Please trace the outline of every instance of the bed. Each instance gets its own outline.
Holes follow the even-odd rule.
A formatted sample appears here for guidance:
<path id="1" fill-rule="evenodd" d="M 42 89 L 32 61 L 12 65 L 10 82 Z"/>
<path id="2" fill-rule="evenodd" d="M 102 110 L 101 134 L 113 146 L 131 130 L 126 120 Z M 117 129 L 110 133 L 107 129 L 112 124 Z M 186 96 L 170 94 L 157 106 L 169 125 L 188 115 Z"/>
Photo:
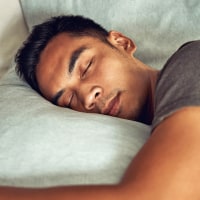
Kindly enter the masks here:
<path id="1" fill-rule="evenodd" d="M 114 0 L 100 1 L 86 0 L 82 1 L 78 0 L 9 0 L 0 2 L 1 11 L 0 52 L 0 185 L 5 186 L 34 187 L 44 187 L 64 185 L 107 184 L 113 184 L 119 182 L 130 162 L 148 138 L 150 134 L 151 127 L 141 123 L 102 115 L 82 113 L 58 107 L 45 100 L 16 75 L 15 69 L 14 55 L 31 30 L 33 26 L 53 16 L 67 14 L 77 14 L 92 18 L 109 30 L 118 30 L 133 39 L 138 47 L 136 56 L 150 66 L 161 69 L 171 54 L 183 43 L 192 40 L 199 39 L 200 33 L 200 2 L 196 0 L 189 1 L 185 0 L 170 1 L 152 0 L 148 1 L 140 0 Z"/>

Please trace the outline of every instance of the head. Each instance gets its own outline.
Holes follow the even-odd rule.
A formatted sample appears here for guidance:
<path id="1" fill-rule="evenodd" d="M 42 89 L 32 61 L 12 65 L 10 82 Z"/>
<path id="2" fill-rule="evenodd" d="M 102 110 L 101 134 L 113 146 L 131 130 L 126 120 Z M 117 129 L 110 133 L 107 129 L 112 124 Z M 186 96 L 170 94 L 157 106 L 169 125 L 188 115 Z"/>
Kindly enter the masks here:
<path id="1" fill-rule="evenodd" d="M 113 31 L 108 32 L 103 27 L 91 20 L 80 16 L 59 16 L 51 19 L 41 24 L 34 27 L 30 35 L 16 55 L 17 69 L 18 74 L 28 82 L 30 86 L 51 102 L 59 106 L 66 107 L 79 111 L 84 112 L 98 113 L 110 115 L 127 119 L 132 119 L 136 120 L 140 118 L 147 101 L 148 95 L 149 80 L 147 72 L 148 68 L 133 56 L 136 49 L 134 42 L 119 32 Z"/>

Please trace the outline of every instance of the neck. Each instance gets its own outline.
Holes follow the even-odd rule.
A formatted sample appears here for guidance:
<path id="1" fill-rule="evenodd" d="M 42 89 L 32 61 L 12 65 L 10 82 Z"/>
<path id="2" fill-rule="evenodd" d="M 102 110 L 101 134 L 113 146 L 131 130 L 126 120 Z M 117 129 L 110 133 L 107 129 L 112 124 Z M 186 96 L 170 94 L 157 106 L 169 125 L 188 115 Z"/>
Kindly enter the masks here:
<path id="1" fill-rule="evenodd" d="M 145 104 L 141 112 L 141 116 L 139 117 L 139 121 L 149 125 L 151 124 L 154 116 L 154 112 L 155 98 L 155 93 L 156 85 L 158 77 L 160 71 L 149 67 L 148 71 L 147 69 L 149 80 L 148 78 L 148 83 L 147 94 Z"/>
<path id="2" fill-rule="evenodd" d="M 148 98 L 149 105 L 149 109 L 148 111 L 150 116 L 149 117 L 150 122 L 152 122 L 154 116 L 155 108 L 155 93 L 157 80 L 160 72 L 159 70 L 152 69 L 152 73 L 151 71 L 149 75 L 150 77 L 150 82 L 149 95 L 148 93 L 149 99 Z"/>

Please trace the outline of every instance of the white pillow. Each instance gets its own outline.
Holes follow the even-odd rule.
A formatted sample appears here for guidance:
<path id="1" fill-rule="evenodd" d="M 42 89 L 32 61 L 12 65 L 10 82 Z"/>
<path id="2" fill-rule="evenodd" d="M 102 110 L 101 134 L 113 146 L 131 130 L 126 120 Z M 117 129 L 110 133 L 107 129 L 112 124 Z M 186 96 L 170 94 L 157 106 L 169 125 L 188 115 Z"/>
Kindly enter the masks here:
<path id="1" fill-rule="evenodd" d="M 148 137 L 150 132 L 150 127 L 139 123 L 103 115 L 82 113 L 56 106 L 47 101 L 30 88 L 27 84 L 20 80 L 12 68 L 4 78 L 0 82 L 0 143 L 0 185 L 5 185 L 29 187 L 41 187 L 61 185 L 90 184 L 109 184 L 119 182 L 123 174 L 133 157 L 144 143 Z"/>

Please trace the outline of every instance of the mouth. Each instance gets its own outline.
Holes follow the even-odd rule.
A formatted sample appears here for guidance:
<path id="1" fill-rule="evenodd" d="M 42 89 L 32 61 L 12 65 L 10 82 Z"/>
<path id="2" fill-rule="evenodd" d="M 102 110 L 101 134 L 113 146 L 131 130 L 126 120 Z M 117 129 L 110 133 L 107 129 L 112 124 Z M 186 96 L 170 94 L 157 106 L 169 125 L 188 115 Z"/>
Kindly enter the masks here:
<path id="1" fill-rule="evenodd" d="M 102 114 L 107 115 L 113 116 L 117 116 L 120 110 L 120 105 L 119 107 L 120 100 L 119 96 L 121 95 L 118 94 L 116 95 L 107 102 L 104 109 L 102 110 Z"/>

